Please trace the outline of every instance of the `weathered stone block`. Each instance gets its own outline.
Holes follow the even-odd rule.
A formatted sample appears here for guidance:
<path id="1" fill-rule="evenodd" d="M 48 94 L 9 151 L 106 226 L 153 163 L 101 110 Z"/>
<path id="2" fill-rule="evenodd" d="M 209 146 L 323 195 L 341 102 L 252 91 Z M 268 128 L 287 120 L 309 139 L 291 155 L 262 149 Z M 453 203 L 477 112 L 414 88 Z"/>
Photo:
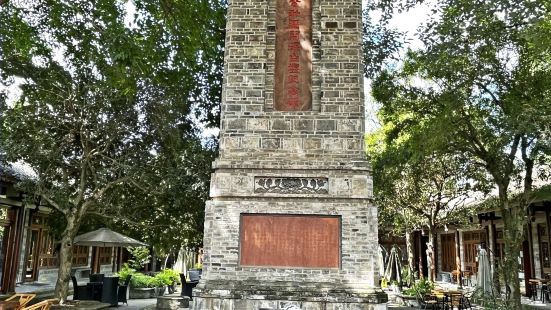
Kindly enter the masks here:
<path id="1" fill-rule="evenodd" d="M 369 195 L 367 179 L 367 176 L 354 176 L 352 180 L 352 195 L 355 197 L 368 197 Z"/>
<path id="2" fill-rule="evenodd" d="M 230 119 L 229 121 L 228 119 L 227 128 L 229 130 L 235 130 L 246 129 L 246 119 Z"/>
<path id="3" fill-rule="evenodd" d="M 276 138 L 262 138 L 262 148 L 265 149 L 278 149 L 280 146 L 280 139 Z"/>
<path id="4" fill-rule="evenodd" d="M 224 137 L 222 140 L 221 147 L 223 147 L 225 149 L 235 149 L 239 147 L 239 138 L 237 137 Z"/>
<path id="5" fill-rule="evenodd" d="M 317 302 L 303 302 L 302 305 L 302 310 L 325 310 L 325 308 L 324 304 Z"/>
<path id="6" fill-rule="evenodd" d="M 293 128 L 294 130 L 303 131 L 312 131 L 313 129 L 313 120 L 301 119 L 297 119 L 299 120 L 294 120 L 293 124 L 294 122 Z"/>
<path id="7" fill-rule="evenodd" d="M 321 141 L 323 141 L 319 138 L 306 138 L 304 141 L 304 148 L 307 150 L 321 149 Z"/>
<path id="8" fill-rule="evenodd" d="M 268 120 L 266 119 L 260 118 L 256 118 L 254 119 L 249 119 L 248 124 L 248 130 L 254 131 L 257 130 L 267 130 L 268 128 Z"/>
<path id="9" fill-rule="evenodd" d="M 241 147 L 246 149 L 250 149 L 254 150 L 259 148 L 260 146 L 260 138 L 258 137 L 252 136 L 246 136 L 241 139 Z"/>
<path id="10" fill-rule="evenodd" d="M 321 131 L 332 131 L 336 130 L 336 124 L 335 120 L 318 120 L 316 123 L 316 130 Z"/>
<path id="11" fill-rule="evenodd" d="M 285 130 L 290 130 L 290 121 L 276 119 L 271 121 L 271 130 L 278 130 L 276 131 Z"/>

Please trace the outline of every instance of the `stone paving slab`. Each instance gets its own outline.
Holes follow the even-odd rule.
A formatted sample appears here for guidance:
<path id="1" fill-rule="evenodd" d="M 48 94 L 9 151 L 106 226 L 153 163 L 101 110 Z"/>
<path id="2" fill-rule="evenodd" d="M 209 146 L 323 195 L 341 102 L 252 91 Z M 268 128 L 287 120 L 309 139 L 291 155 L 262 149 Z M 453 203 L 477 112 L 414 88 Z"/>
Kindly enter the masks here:
<path id="1" fill-rule="evenodd" d="M 80 301 L 72 301 L 72 300 L 67 302 L 67 304 L 61 305 L 52 305 L 51 309 L 54 310 L 70 310 L 74 309 L 91 310 L 95 310 L 108 308 L 111 305 L 104 303 L 103 303 L 96 301 L 90 301 L 86 300 Z"/>

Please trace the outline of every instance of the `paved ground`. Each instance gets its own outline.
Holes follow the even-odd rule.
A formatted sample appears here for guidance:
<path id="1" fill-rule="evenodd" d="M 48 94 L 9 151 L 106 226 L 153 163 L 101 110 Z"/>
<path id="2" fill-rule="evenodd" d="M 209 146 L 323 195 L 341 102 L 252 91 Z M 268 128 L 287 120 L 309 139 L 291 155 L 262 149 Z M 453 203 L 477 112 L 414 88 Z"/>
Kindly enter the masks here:
<path id="1" fill-rule="evenodd" d="M 156 309 L 157 298 L 152 298 L 150 299 L 129 299 L 127 305 L 119 304 L 119 307 L 109 307 L 108 305 L 97 302 L 92 302 L 75 309 L 84 309 L 88 310 L 97 309 L 108 309 L 131 310 L 152 310 Z M 36 293 L 40 299 L 51 298 L 54 288 L 54 284 L 44 283 L 27 283 L 17 285 L 16 290 L 17 293 Z M 539 300 L 533 301 L 527 298 L 523 297 L 522 302 L 524 306 L 523 308 L 533 310 L 551 310 L 551 302 L 543 303 Z M 394 310 L 413 310 L 419 308 L 407 307 L 401 306 L 393 302 L 392 293 L 391 293 L 388 304 L 388 308 Z M 483 307 L 477 306 L 472 308 L 478 310 L 483 309 Z M 72 300 L 72 296 L 68 296 L 68 300 Z M 4 296 L 0 296 L 0 299 L 4 299 Z M 188 308 L 184 308 L 181 310 L 189 310 Z M 179 295 L 178 289 L 175 294 Z"/>

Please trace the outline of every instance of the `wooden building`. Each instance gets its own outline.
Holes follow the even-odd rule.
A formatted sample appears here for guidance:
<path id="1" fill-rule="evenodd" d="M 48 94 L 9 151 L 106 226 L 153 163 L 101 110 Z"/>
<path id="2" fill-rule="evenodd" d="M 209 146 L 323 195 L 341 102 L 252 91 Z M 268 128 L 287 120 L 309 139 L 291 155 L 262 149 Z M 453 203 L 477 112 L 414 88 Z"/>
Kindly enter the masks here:
<path id="1" fill-rule="evenodd" d="M 504 256 L 504 239 L 503 235 L 504 227 L 502 218 L 498 210 L 489 210 L 480 213 L 472 219 L 472 224 L 468 227 L 457 228 L 451 227 L 446 230 L 441 229 L 437 234 L 436 259 L 436 269 L 438 274 L 451 273 L 455 270 L 467 271 L 474 280 L 478 271 L 477 255 L 480 244 L 484 242 L 489 250 L 491 267 L 493 272 Z M 544 195 L 537 195 L 537 198 L 532 201 L 527 210 L 524 240 L 519 251 L 518 262 L 518 273 L 521 287 L 528 287 L 528 280 L 532 278 L 543 278 L 551 276 L 551 197 Z M 525 293 L 530 296 L 528 288 Z"/>
<path id="2" fill-rule="evenodd" d="M 14 292 L 17 283 L 31 282 L 48 283 L 56 283 L 59 263 L 57 251 L 58 245 L 50 233 L 50 228 L 47 223 L 47 218 L 51 210 L 37 201 L 30 201 L 26 194 L 16 188 L 16 184 L 23 178 L 33 177 L 33 171 L 21 165 L 12 165 L 6 166 L 0 165 L 0 293 L 4 294 Z M 73 272 L 77 279 L 87 279 L 90 273 L 102 273 L 109 274 L 114 272 L 120 262 L 114 257 L 120 252 L 113 248 L 102 248 L 83 246 L 75 246 L 73 250 Z"/>

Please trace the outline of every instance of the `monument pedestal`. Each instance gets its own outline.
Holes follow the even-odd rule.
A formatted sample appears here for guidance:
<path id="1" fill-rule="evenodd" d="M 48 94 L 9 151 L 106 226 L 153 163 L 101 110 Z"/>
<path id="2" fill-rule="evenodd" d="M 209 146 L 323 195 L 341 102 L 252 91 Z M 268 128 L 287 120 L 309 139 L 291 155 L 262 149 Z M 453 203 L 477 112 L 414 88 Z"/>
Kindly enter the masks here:
<path id="1" fill-rule="evenodd" d="M 386 309 L 387 296 L 381 289 L 361 289 L 348 287 L 344 285 L 337 286 L 320 283 L 301 282 L 299 286 L 294 282 L 277 282 L 263 283 L 255 281 L 246 282 L 218 281 L 208 281 L 194 289 L 194 300 L 198 299 L 194 304 L 194 310 L 216 310 L 229 309 L 252 310 L 339 310 L 343 309 L 352 310 L 375 310 Z"/>
<path id="2" fill-rule="evenodd" d="M 324 169 L 294 162 L 294 166 L 279 164 L 279 170 L 270 165 L 256 166 L 252 162 L 239 164 L 241 169 L 227 162 L 216 161 L 211 183 L 211 200 L 207 202 L 205 216 L 203 277 L 193 293 L 193 310 L 233 309 L 237 310 L 282 309 L 311 310 L 356 309 L 386 309 L 387 296 L 376 286 L 375 271 L 378 253 L 377 240 L 377 210 L 371 201 L 369 166 L 351 162 L 339 165 L 326 163 Z"/>

